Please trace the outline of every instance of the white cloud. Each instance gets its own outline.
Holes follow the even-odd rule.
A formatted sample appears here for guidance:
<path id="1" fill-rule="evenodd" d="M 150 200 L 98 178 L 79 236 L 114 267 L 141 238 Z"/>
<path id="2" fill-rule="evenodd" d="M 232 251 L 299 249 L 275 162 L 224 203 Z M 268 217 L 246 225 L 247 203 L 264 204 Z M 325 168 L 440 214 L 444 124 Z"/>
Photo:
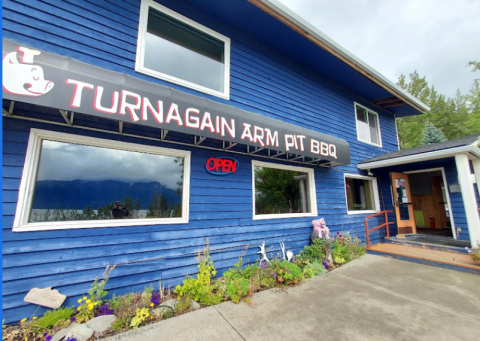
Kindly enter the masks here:
<path id="1" fill-rule="evenodd" d="M 171 189 L 177 189 L 177 182 L 181 180 L 182 169 L 179 164 L 174 162 L 175 158 L 173 157 L 126 151 L 64 143 L 44 140 L 37 180 L 74 180 L 78 179 L 90 181 L 113 180 L 131 183 L 140 182 L 158 182 Z"/>
<path id="2" fill-rule="evenodd" d="M 401 73 L 408 74 L 416 70 L 437 88 L 439 92 L 453 97 L 458 88 L 465 95 L 477 76 L 464 66 L 471 60 L 480 60 L 480 23 L 479 19 L 480 1 L 470 0 L 412 0 L 396 1 L 374 0 L 338 0 L 334 1 L 320 0 L 278 0 L 284 4 L 362 60 L 396 83 Z"/>

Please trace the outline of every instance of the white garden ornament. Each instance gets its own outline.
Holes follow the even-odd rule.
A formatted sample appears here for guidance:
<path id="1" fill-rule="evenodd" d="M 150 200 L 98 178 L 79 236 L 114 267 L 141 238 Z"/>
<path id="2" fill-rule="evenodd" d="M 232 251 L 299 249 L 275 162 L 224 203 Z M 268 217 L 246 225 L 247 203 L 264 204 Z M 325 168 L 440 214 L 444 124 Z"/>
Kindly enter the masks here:
<path id="1" fill-rule="evenodd" d="M 270 262 L 269 261 L 266 255 L 265 244 L 265 242 L 263 242 L 262 245 L 259 246 L 260 250 L 260 251 L 256 253 L 260 253 L 262 256 L 262 257 L 260 261 L 260 264 L 264 259 L 266 262 Z"/>

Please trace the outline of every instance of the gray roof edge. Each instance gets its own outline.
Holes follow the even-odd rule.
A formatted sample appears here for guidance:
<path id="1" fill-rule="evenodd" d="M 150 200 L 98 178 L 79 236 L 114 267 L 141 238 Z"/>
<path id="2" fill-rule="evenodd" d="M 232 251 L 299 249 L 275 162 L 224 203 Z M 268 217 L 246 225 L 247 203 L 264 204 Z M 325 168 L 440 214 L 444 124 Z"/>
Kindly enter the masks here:
<path id="1" fill-rule="evenodd" d="M 364 62 L 344 48 L 297 14 L 276 0 L 256 0 L 262 3 L 288 20 L 303 28 L 303 29 L 342 56 L 356 65 L 365 72 L 372 75 L 373 77 L 394 95 L 398 96 L 420 111 L 427 112 L 431 108 L 388 79 L 375 69 Z"/>

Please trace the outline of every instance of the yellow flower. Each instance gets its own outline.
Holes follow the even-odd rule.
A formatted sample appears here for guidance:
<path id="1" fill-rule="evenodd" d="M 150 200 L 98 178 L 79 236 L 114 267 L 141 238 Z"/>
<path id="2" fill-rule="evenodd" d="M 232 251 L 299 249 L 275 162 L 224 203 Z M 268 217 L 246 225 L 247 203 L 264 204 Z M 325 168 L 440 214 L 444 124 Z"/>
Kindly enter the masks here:
<path id="1" fill-rule="evenodd" d="M 152 317 L 151 315 L 151 319 L 154 319 L 153 315 Z"/>
<path id="2" fill-rule="evenodd" d="M 81 307 L 77 307 L 78 312 L 80 309 L 81 311 Z"/>
<path id="3" fill-rule="evenodd" d="M 78 299 L 78 301 L 76 302 L 81 303 L 82 301 L 82 299 Z"/>
<path id="4" fill-rule="evenodd" d="M 152 303 L 149 305 L 153 307 L 154 305 L 154 303 Z"/>
<path id="5" fill-rule="evenodd" d="M 36 316 L 31 319 L 35 320 L 37 319 L 37 318 Z"/>
<path id="6" fill-rule="evenodd" d="M 87 297 L 85 296 L 84 295 L 83 300 L 87 300 Z"/>
<path id="7" fill-rule="evenodd" d="M 90 304 L 91 302 L 90 298 L 89 300 L 88 298 L 86 301 L 87 304 Z"/>
<path id="8" fill-rule="evenodd" d="M 98 302 L 94 302 L 94 306 L 97 306 Z"/>
<path id="9" fill-rule="evenodd" d="M 25 318 L 21 320 L 21 323 L 25 322 L 26 320 L 27 322 L 27 318 Z"/>
<path id="10" fill-rule="evenodd" d="M 94 305 L 91 303 L 89 303 L 88 306 L 89 310 L 93 310 Z"/>

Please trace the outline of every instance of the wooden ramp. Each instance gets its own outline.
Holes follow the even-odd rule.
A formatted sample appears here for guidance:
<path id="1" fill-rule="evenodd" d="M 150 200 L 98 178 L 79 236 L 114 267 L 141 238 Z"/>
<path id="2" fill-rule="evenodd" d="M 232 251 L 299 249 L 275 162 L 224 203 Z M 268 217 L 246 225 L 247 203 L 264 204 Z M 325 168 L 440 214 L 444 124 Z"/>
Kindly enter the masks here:
<path id="1" fill-rule="evenodd" d="M 472 273 L 480 274 L 480 262 L 474 262 L 468 254 L 463 254 L 436 250 L 420 248 L 419 247 L 393 244 L 378 244 L 367 248 L 367 253 L 391 257 L 403 260 L 447 268 Z"/>

